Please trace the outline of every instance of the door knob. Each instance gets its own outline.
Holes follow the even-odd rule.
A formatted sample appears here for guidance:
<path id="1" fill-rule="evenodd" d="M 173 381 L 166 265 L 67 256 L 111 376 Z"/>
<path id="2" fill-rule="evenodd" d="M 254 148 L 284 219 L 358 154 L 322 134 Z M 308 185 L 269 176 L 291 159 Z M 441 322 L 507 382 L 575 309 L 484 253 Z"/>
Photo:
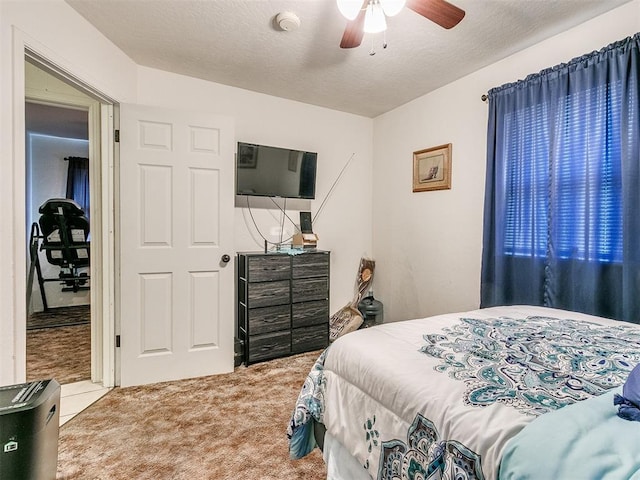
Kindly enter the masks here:
<path id="1" fill-rule="evenodd" d="M 224 254 L 223 256 L 222 254 L 221 261 L 224 263 L 228 263 L 230 260 L 231 259 L 229 255 L 228 254 Z"/>

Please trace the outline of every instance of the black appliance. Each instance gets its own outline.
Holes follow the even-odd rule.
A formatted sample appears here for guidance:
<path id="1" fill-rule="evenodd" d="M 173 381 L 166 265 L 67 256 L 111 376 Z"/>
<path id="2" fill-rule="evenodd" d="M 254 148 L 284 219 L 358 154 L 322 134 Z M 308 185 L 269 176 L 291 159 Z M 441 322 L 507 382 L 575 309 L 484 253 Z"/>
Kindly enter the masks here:
<path id="1" fill-rule="evenodd" d="M 57 468 L 60 401 L 60 386 L 57 381 L 50 379 L 0 387 L 0 479 L 23 480 L 55 480 Z"/>

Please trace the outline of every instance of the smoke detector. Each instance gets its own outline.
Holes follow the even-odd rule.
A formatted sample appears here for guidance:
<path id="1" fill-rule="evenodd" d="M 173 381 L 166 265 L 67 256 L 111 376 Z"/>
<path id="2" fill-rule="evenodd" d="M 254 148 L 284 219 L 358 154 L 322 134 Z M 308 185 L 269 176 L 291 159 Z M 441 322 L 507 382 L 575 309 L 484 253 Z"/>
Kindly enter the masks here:
<path id="1" fill-rule="evenodd" d="M 294 31 L 298 29 L 300 25 L 300 19 L 295 13 L 291 12 L 281 12 L 276 17 L 276 22 L 281 30 L 289 32 Z"/>

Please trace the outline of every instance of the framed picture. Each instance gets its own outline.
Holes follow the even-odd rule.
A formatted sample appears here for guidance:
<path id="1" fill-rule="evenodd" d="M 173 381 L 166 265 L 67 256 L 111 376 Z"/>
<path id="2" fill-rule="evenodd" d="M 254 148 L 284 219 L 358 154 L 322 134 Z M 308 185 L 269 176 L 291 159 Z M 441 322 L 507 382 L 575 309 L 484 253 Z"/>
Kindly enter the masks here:
<path id="1" fill-rule="evenodd" d="M 448 189 L 451 189 L 451 155 L 452 143 L 413 152 L 413 192 Z"/>
<path id="2" fill-rule="evenodd" d="M 240 145 L 237 157 L 237 164 L 238 168 L 256 168 L 257 164 L 257 146 L 251 145 Z"/>

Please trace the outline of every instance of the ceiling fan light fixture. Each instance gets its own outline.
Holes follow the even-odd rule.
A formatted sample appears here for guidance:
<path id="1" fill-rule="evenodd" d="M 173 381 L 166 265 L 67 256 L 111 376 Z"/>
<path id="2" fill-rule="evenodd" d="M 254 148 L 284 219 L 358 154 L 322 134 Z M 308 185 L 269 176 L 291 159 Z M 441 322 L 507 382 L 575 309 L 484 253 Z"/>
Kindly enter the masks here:
<path id="1" fill-rule="evenodd" d="M 336 0 L 338 8 L 341 14 L 350 21 L 355 19 L 360 11 L 362 6 L 362 0 Z"/>
<path id="2" fill-rule="evenodd" d="M 367 8 L 365 16 L 364 27 L 363 29 L 365 33 L 378 33 L 386 30 L 387 26 L 386 22 L 385 15 L 379 3 L 375 0 L 370 2 Z"/>
<path id="3" fill-rule="evenodd" d="M 380 0 L 380 4 L 383 10 L 385 15 L 391 17 L 397 15 L 404 7 L 406 3 L 406 0 Z"/>
<path id="4" fill-rule="evenodd" d="M 390 16 L 400 12 L 404 6 L 423 17 L 446 29 L 450 29 L 458 25 L 465 16 L 465 11 L 450 3 L 446 0 L 372 0 L 337 0 L 338 6 L 346 5 L 346 3 L 356 1 L 355 5 L 361 4 L 355 19 L 347 23 L 340 44 L 340 48 L 349 49 L 360 46 L 363 39 L 364 33 L 382 32 L 386 30 L 386 22 L 385 15 Z M 386 45 L 386 40 L 382 45 Z"/>

